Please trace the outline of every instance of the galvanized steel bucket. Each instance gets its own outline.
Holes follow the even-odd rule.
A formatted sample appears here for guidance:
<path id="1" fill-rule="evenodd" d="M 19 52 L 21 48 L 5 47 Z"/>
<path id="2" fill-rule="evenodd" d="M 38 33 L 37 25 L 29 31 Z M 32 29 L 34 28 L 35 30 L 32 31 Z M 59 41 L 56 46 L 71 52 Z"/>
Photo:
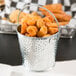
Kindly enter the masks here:
<path id="1" fill-rule="evenodd" d="M 47 70 L 51 68 L 55 65 L 55 58 L 57 46 L 57 43 L 59 39 L 60 33 L 58 32 L 55 34 L 48 37 L 39 38 L 37 37 L 28 37 L 21 34 L 20 35 L 20 30 L 21 26 L 18 26 L 17 31 L 17 33 L 19 41 L 21 51 L 23 58 L 23 66 L 24 64 L 26 68 L 27 67 L 29 70 L 36 71 L 43 71 Z M 48 10 L 45 8 L 41 6 L 37 6 L 44 9 L 50 13 L 55 19 L 56 23 L 57 21 L 58 26 L 59 26 L 58 22 L 54 15 Z M 26 5 L 25 8 L 22 9 L 24 9 L 30 5 Z M 20 13 L 19 14 L 20 16 Z"/>

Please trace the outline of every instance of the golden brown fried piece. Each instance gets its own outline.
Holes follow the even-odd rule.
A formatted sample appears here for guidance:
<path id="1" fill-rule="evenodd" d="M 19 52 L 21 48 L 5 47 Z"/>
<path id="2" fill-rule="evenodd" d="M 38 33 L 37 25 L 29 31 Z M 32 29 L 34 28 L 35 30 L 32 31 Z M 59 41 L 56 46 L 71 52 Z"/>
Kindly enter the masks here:
<path id="1" fill-rule="evenodd" d="M 38 31 L 37 27 L 35 26 L 28 26 L 26 30 L 28 31 L 26 32 L 30 35 L 29 36 L 33 37 L 36 36 L 36 35 Z"/>
<path id="2" fill-rule="evenodd" d="M 21 26 L 21 34 L 25 34 L 27 28 L 27 24 L 23 22 Z"/>
<path id="3" fill-rule="evenodd" d="M 10 21 L 14 23 L 17 23 L 17 18 L 20 11 L 18 10 L 16 10 L 12 12 L 9 16 Z M 19 19 L 20 24 L 21 23 L 21 19 L 25 17 L 27 15 L 23 12 L 21 12 Z"/>
<path id="4" fill-rule="evenodd" d="M 48 31 L 46 26 L 42 26 L 38 32 L 37 35 L 38 37 L 42 37 L 47 34 Z"/>
<path id="5" fill-rule="evenodd" d="M 50 4 L 48 5 L 42 6 L 46 8 L 53 13 L 64 14 L 66 13 L 62 10 L 62 5 L 60 4 Z M 53 23 L 54 19 L 50 14 L 49 12 L 41 8 L 38 9 L 42 12 L 42 14 L 49 17 L 50 19 L 50 21 L 51 19 Z"/>
<path id="6" fill-rule="evenodd" d="M 59 25 L 66 25 L 70 22 L 59 22 Z"/>
<path id="7" fill-rule="evenodd" d="M 51 21 L 48 17 L 44 17 L 43 20 L 45 23 L 50 23 Z"/>
<path id="8" fill-rule="evenodd" d="M 46 25 L 47 27 L 58 28 L 58 27 L 57 23 L 46 23 Z M 70 22 L 59 22 L 59 26 L 64 25 L 66 25 Z"/>
<path id="9" fill-rule="evenodd" d="M 49 27 L 48 30 L 51 35 L 52 35 L 58 32 L 58 28 L 55 28 Z"/>
<path id="10" fill-rule="evenodd" d="M 62 5 L 60 4 L 50 4 L 48 5 L 42 6 L 46 8 L 53 13 L 60 23 L 61 22 L 66 22 L 70 21 L 71 17 L 71 16 L 66 14 L 62 9 Z M 50 16 L 50 13 L 45 10 L 41 8 L 38 9 L 42 12 L 42 14 L 46 16 L 53 22 L 54 22 L 54 18 L 53 18 L 51 14 Z"/>
<path id="11" fill-rule="evenodd" d="M 31 25 L 31 26 L 36 24 L 36 21 L 42 17 L 38 16 L 34 16 L 30 14 L 27 14 L 22 20 L 21 22 L 23 22 L 23 21 L 29 25 Z"/>
<path id="12" fill-rule="evenodd" d="M 57 23 L 46 23 L 46 25 L 47 27 L 58 28 L 58 27 Z"/>
<path id="13" fill-rule="evenodd" d="M 52 15 L 48 15 L 50 16 L 45 16 L 47 17 L 52 21 L 50 22 L 54 22 L 54 19 Z"/>
<path id="14" fill-rule="evenodd" d="M 42 14 L 49 18 L 51 21 L 52 22 L 54 22 L 54 19 L 52 15 L 48 12 L 42 12 Z"/>
<path id="15" fill-rule="evenodd" d="M 34 16 L 35 23 L 36 22 L 38 21 L 36 20 L 42 19 L 41 16 Z"/>
<path id="16" fill-rule="evenodd" d="M 42 28 L 40 27 L 45 26 L 45 23 L 42 18 L 41 18 L 37 20 L 37 24 L 36 24 L 38 28 Z"/>
<path id="17" fill-rule="evenodd" d="M 46 8 L 52 12 L 59 11 L 57 10 L 62 10 L 62 5 L 60 4 L 50 4 L 48 5 L 42 6 Z M 38 9 L 43 12 L 45 11 L 47 11 L 41 8 Z"/>
<path id="18" fill-rule="evenodd" d="M 60 10 L 56 10 L 52 12 L 55 14 L 55 13 L 58 14 L 66 14 L 64 11 Z"/>
<path id="19" fill-rule="evenodd" d="M 71 17 L 70 15 L 64 14 L 54 14 L 56 18 L 57 18 L 59 22 L 66 21 L 70 21 Z"/>
<path id="20" fill-rule="evenodd" d="M 42 37 L 49 37 L 50 35 L 51 34 L 47 34 Z"/>

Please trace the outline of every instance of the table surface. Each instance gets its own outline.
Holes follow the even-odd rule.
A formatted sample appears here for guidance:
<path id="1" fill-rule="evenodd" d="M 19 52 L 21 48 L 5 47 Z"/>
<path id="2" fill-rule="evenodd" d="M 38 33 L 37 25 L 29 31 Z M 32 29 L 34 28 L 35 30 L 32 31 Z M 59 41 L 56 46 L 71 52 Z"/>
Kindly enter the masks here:
<path id="1" fill-rule="evenodd" d="M 17 35 L 12 35 L 0 34 L 0 63 L 2 63 L 12 65 L 21 65 L 22 63 L 22 58 L 19 47 Z M 72 60 L 76 60 L 76 36 L 72 39 L 60 39 L 58 42 L 58 46 L 57 50 L 56 61 L 61 61 Z"/>
<path id="2" fill-rule="evenodd" d="M 74 60 L 70 61 L 58 62 L 57 61 L 55 67 L 53 67 L 53 69 L 48 70 L 44 72 L 38 72 L 30 71 L 26 70 L 24 66 L 20 65 L 21 66 L 11 66 L 3 64 L 0 64 L 0 76 L 76 76 L 76 60 Z"/>

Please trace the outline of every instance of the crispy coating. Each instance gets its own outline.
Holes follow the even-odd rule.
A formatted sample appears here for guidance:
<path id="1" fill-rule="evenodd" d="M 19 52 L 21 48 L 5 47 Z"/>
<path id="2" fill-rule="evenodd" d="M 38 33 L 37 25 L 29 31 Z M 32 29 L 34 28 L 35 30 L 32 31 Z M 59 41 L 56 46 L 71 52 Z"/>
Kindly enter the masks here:
<path id="1" fill-rule="evenodd" d="M 44 17 L 43 20 L 46 24 L 47 23 L 51 22 L 51 21 L 48 17 Z"/>
<path id="2" fill-rule="evenodd" d="M 31 26 L 36 24 L 36 21 L 42 17 L 38 16 L 34 16 L 32 15 L 28 14 L 20 21 L 23 22 L 24 22 Z"/>
<path id="3" fill-rule="evenodd" d="M 11 22 L 16 23 L 17 23 L 17 18 L 20 11 L 18 10 L 16 10 L 12 12 L 9 16 Z M 20 23 L 22 18 L 26 16 L 26 13 L 22 12 L 21 13 L 19 19 L 19 23 Z"/>
<path id="4" fill-rule="evenodd" d="M 27 28 L 27 24 L 23 22 L 21 26 L 21 34 L 25 34 Z"/>
<path id="5" fill-rule="evenodd" d="M 42 37 L 49 37 L 50 35 L 51 34 L 47 34 Z"/>
<path id="6" fill-rule="evenodd" d="M 35 25 L 36 22 L 33 15 L 28 15 L 26 18 L 28 26 L 29 25 Z"/>
<path id="7" fill-rule="evenodd" d="M 47 34 L 48 31 L 46 26 L 42 26 L 38 32 L 37 35 L 38 37 L 42 37 Z"/>
<path id="8" fill-rule="evenodd" d="M 36 20 L 42 19 L 41 16 L 34 16 L 35 23 L 36 22 L 38 21 Z"/>
<path id="9" fill-rule="evenodd" d="M 49 18 L 51 21 L 52 22 L 54 22 L 54 19 L 52 15 L 48 12 L 42 12 L 42 14 Z"/>
<path id="10" fill-rule="evenodd" d="M 52 15 L 48 15 L 50 16 L 46 16 L 52 21 L 50 22 L 54 22 L 54 19 Z"/>
<path id="11" fill-rule="evenodd" d="M 42 28 L 40 27 L 45 26 L 45 23 L 42 18 L 41 18 L 37 20 L 37 24 L 36 24 L 38 28 Z"/>
<path id="12" fill-rule="evenodd" d="M 42 6 L 46 8 L 53 13 L 60 23 L 61 22 L 69 22 L 71 18 L 71 16 L 66 14 L 62 9 L 62 5 L 60 4 L 50 4 L 48 5 Z M 54 19 L 50 14 L 50 13 L 45 10 L 41 8 L 38 9 L 42 12 L 43 16 L 44 15 L 48 17 L 49 17 L 49 18 L 52 22 L 56 21 Z"/>
<path id="13" fill-rule="evenodd" d="M 47 8 L 50 12 L 55 13 L 61 14 L 65 14 L 65 13 L 62 9 L 62 5 L 60 4 L 51 4 L 43 6 L 43 7 Z M 42 14 L 49 17 L 50 19 L 50 21 L 51 19 L 53 23 L 54 19 L 50 14 L 49 12 L 41 8 L 38 9 L 42 12 Z"/>
<path id="14" fill-rule="evenodd" d="M 59 22 L 59 25 L 66 25 L 70 22 Z"/>
<path id="15" fill-rule="evenodd" d="M 57 23 L 46 23 L 46 25 L 47 27 L 58 28 L 58 27 Z M 59 22 L 59 26 L 64 25 L 64 26 L 68 24 L 70 22 Z"/>
<path id="16" fill-rule="evenodd" d="M 60 14 L 64 14 L 66 13 L 62 10 L 56 10 L 54 11 L 53 12 L 53 13 Z"/>
<path id="17" fill-rule="evenodd" d="M 47 27 L 58 28 L 58 27 L 57 23 L 46 23 L 46 25 Z"/>
<path id="18" fill-rule="evenodd" d="M 62 10 L 62 4 L 51 4 L 43 6 L 44 7 L 51 11 L 52 12 L 58 10 Z M 45 11 L 47 11 L 41 8 L 38 9 L 43 12 Z"/>
<path id="19" fill-rule="evenodd" d="M 70 15 L 66 14 L 54 14 L 56 18 L 57 18 L 59 22 L 64 21 L 70 21 L 71 17 Z"/>
<path id="20" fill-rule="evenodd" d="M 35 26 L 28 26 L 26 30 L 28 31 L 26 32 L 30 35 L 29 36 L 33 37 L 36 36 L 36 35 L 38 31 L 37 27 Z"/>
<path id="21" fill-rule="evenodd" d="M 58 32 L 58 28 L 54 28 L 50 27 L 48 28 L 49 34 L 51 34 L 52 35 Z"/>

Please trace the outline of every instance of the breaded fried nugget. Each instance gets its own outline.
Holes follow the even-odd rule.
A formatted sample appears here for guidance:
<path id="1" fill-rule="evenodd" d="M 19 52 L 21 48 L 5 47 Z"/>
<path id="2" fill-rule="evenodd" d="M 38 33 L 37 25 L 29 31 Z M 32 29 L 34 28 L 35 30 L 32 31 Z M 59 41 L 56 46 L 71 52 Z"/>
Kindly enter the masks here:
<path id="1" fill-rule="evenodd" d="M 42 17 L 38 16 L 35 16 L 28 14 L 21 20 L 21 22 L 25 21 L 24 22 L 31 26 L 36 24 L 36 21 Z"/>
<path id="2" fill-rule="evenodd" d="M 49 37 L 50 35 L 51 34 L 47 34 L 42 37 Z"/>
<path id="3" fill-rule="evenodd" d="M 35 26 L 28 26 L 26 30 L 27 30 L 27 33 L 30 34 L 28 35 L 32 37 L 36 35 L 38 31 L 37 27 Z"/>
<path id="4" fill-rule="evenodd" d="M 55 28 L 49 27 L 48 30 L 51 35 L 56 34 L 54 33 L 58 32 L 58 28 Z"/>
<path id="5" fill-rule="evenodd" d="M 27 26 L 27 24 L 23 22 L 21 26 L 21 34 L 25 34 Z"/>
<path id="6" fill-rule="evenodd" d="M 37 20 L 42 19 L 41 16 L 34 16 L 34 19 L 37 23 Z"/>
<path id="7" fill-rule="evenodd" d="M 9 16 L 11 22 L 16 23 L 17 23 L 17 18 L 20 11 L 18 10 L 16 10 L 12 12 Z M 21 22 L 21 19 L 26 16 L 26 13 L 22 12 L 21 13 L 19 17 L 19 22 Z"/>
<path id="8" fill-rule="evenodd" d="M 37 24 L 36 24 L 38 28 L 42 28 L 40 27 L 45 26 L 45 23 L 42 18 L 41 18 L 37 20 Z"/>
<path id="9" fill-rule="evenodd" d="M 42 37 L 47 34 L 48 31 L 46 26 L 42 26 L 38 32 L 37 35 L 38 37 Z"/>
<path id="10" fill-rule="evenodd" d="M 70 15 L 64 14 L 54 14 L 56 18 L 57 18 L 59 22 L 64 21 L 70 21 L 71 17 Z"/>
<path id="11" fill-rule="evenodd" d="M 51 21 L 48 17 L 44 17 L 43 20 L 46 24 L 47 23 L 51 22 Z"/>

